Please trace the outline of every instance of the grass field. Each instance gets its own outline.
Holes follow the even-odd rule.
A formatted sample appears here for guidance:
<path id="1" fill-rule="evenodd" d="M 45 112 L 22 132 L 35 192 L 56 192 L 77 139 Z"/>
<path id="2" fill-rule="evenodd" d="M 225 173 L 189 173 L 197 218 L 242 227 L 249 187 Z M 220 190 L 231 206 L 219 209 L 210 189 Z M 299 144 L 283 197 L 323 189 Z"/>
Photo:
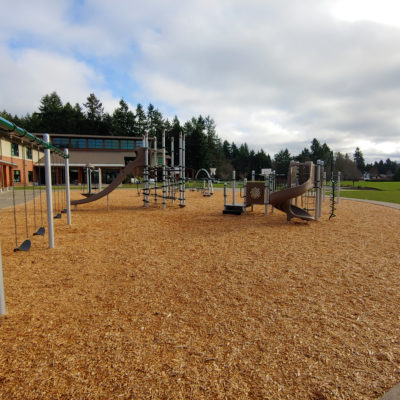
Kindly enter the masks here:
<path id="1" fill-rule="evenodd" d="M 341 187 L 346 189 L 340 192 L 341 197 L 362 199 L 388 202 L 400 204 L 400 182 L 382 182 L 360 181 L 355 183 L 354 188 L 355 190 L 352 189 L 353 185 L 352 181 L 341 181 Z"/>

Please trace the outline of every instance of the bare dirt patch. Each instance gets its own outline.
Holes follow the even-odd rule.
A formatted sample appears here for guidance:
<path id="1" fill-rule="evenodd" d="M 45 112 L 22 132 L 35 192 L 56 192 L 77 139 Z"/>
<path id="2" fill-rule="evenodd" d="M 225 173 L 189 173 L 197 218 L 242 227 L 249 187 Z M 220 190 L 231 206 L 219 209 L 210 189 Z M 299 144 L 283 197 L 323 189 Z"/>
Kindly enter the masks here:
<path id="1" fill-rule="evenodd" d="M 66 226 L 66 218 L 55 220 L 56 248 L 49 251 L 46 237 L 34 237 L 30 253 L 14 253 L 12 209 L 0 211 L 7 316 L 0 318 L 0 398 L 5 399 L 316 399 L 376 399 L 400 380 L 400 305 L 399 211 L 368 204 L 342 201 L 334 219 L 328 222 L 328 203 L 320 222 L 286 224 L 286 216 L 278 211 L 266 217 L 261 206 L 252 213 L 240 216 L 222 215 L 223 201 L 221 191 L 206 199 L 198 193 L 187 193 L 187 208 L 144 209 L 134 190 L 118 190 L 110 195 L 111 210 L 106 212 L 106 199 L 80 207 L 73 214 L 73 226 Z M 23 206 L 18 206 L 19 230 L 23 229 Z"/>

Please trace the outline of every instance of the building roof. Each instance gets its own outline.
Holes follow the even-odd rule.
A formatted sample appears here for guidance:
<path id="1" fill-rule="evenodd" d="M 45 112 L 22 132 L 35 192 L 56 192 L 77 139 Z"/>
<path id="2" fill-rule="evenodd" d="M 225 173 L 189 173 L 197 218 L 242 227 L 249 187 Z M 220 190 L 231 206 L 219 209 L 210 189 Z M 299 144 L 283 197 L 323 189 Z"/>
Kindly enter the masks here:
<path id="1" fill-rule="evenodd" d="M 17 165 L 17 164 L 6 161 L 0 159 L 0 165 L 4 165 L 16 167 Z"/>
<path id="2" fill-rule="evenodd" d="M 70 134 L 64 133 L 66 134 L 49 133 L 50 137 L 58 137 L 79 138 L 91 138 L 96 139 L 94 138 L 105 139 L 121 139 L 125 140 L 132 139 L 141 140 L 144 138 L 141 136 L 115 136 L 107 135 L 85 134 Z M 45 134 L 43 133 L 34 133 L 35 136 L 41 137 Z M 149 137 L 150 141 L 154 139 L 154 137 Z"/>

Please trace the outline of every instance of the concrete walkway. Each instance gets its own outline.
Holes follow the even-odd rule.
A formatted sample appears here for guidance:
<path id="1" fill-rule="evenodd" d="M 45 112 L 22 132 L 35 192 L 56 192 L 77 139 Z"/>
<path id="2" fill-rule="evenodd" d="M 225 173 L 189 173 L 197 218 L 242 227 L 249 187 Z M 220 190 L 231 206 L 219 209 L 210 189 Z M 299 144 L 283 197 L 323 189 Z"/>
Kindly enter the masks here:
<path id="1" fill-rule="evenodd" d="M 366 202 L 372 204 L 384 206 L 392 208 L 399 209 L 400 211 L 400 204 L 387 202 L 378 201 L 362 199 L 348 198 L 344 197 L 340 197 L 340 202 L 342 201 L 351 200 L 349 201 Z M 340 203 L 339 202 L 339 205 L 340 207 Z"/>
<path id="2" fill-rule="evenodd" d="M 13 206 L 13 192 L 11 188 L 10 190 L 6 191 L 0 192 L 0 209 L 8 208 Z M 20 204 L 24 202 L 24 191 L 22 190 L 15 190 L 15 201 L 16 205 Z M 26 198 L 27 202 L 33 200 L 33 190 L 29 189 L 30 190 L 26 190 Z M 39 196 L 39 189 L 38 189 L 36 190 L 35 191 L 35 197 Z M 42 196 L 46 197 L 45 196 L 45 190 L 42 190 Z"/>

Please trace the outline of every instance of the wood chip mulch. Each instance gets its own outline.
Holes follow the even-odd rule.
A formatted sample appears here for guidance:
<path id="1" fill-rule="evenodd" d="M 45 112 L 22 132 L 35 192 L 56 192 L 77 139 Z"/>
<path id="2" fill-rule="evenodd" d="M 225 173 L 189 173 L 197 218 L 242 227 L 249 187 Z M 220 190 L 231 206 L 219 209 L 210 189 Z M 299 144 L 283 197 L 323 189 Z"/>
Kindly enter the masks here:
<path id="1" fill-rule="evenodd" d="M 56 247 L 49 251 L 47 237 L 33 237 L 30 253 L 14 252 L 12 208 L 0 211 L 3 262 L 7 315 L 0 318 L 0 399 L 11 399 L 376 399 L 400 381 L 400 211 L 363 203 L 341 201 L 336 217 L 328 222 L 328 200 L 320 222 L 286 221 L 286 216 L 278 211 L 264 217 L 262 206 L 256 206 L 254 212 L 242 216 L 222 215 L 223 203 L 222 191 L 207 199 L 199 193 L 187 192 L 187 208 L 180 209 L 177 204 L 164 210 L 157 206 L 144 209 L 136 191 L 120 189 L 111 194 L 109 212 L 104 199 L 79 207 L 73 214 L 72 226 L 66 226 L 66 215 L 55 221 Z M 24 207 L 18 207 L 18 226 L 22 240 Z M 32 207 L 30 203 L 30 233 L 33 229 Z M 79 192 L 73 192 L 73 198 L 80 198 Z"/>

